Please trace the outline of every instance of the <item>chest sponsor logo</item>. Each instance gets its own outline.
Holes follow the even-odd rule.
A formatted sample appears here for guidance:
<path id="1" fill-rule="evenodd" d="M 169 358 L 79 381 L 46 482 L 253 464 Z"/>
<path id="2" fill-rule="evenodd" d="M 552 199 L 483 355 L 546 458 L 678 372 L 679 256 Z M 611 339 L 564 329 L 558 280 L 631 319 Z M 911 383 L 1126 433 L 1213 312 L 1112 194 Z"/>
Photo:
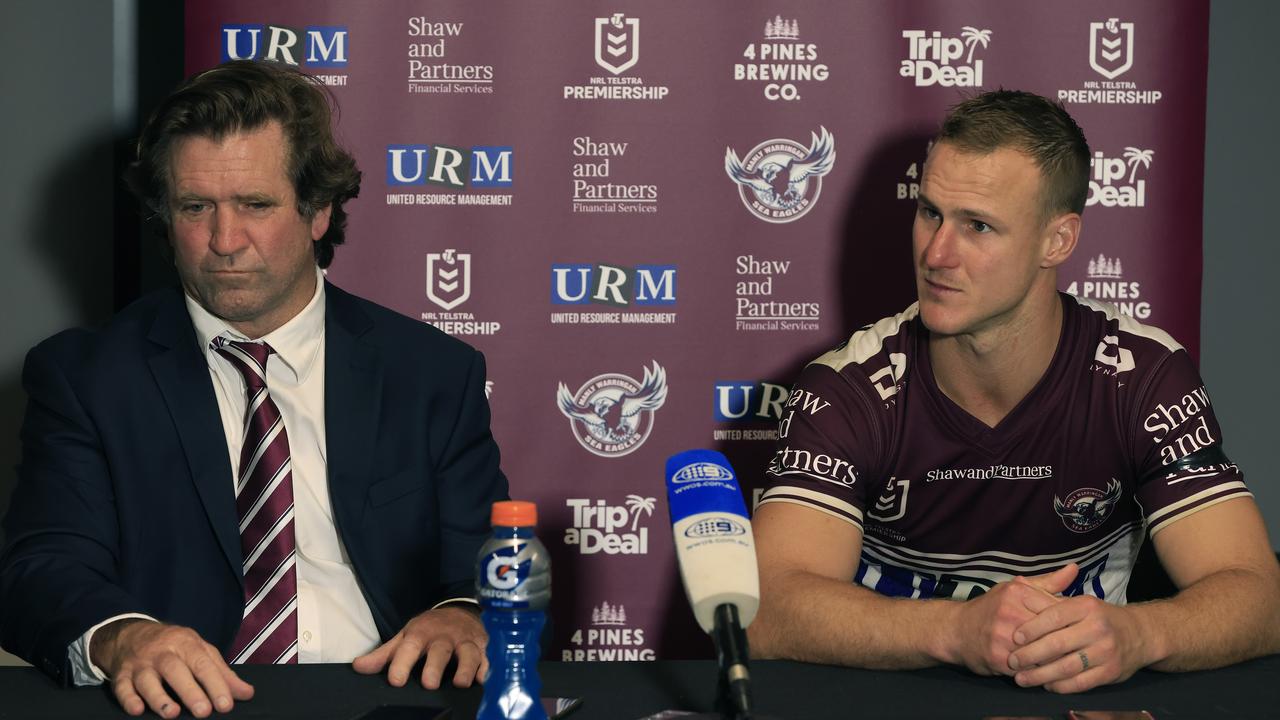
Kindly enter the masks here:
<path id="1" fill-rule="evenodd" d="M 1000 464 L 975 468 L 947 468 L 933 469 L 926 472 L 925 477 L 926 482 L 930 483 L 941 480 L 1036 480 L 1054 477 L 1054 469 L 1052 465 L 1030 466 L 1012 466 Z"/>
<path id="2" fill-rule="evenodd" d="M 641 517 L 652 517 L 657 498 L 628 494 L 621 505 L 611 505 L 604 499 L 568 498 L 565 503 L 573 512 L 573 526 L 565 530 L 564 540 L 565 546 L 576 547 L 581 555 L 590 555 L 600 553 L 611 555 L 622 554 L 631 555 L 648 554 L 648 528 L 640 525 Z"/>
<path id="3" fill-rule="evenodd" d="M 646 646 L 644 629 L 636 626 L 629 620 L 626 607 L 620 603 L 614 604 L 605 601 L 593 607 L 589 627 L 575 629 L 570 638 L 571 648 L 563 649 L 561 660 L 567 662 L 632 661 L 653 661 L 656 657 L 655 650 Z"/>
<path id="4" fill-rule="evenodd" d="M 1123 78 L 1135 65 L 1135 38 L 1138 33 L 1137 23 L 1129 21 L 1124 22 L 1114 17 L 1103 21 L 1090 22 L 1088 26 L 1087 45 L 1088 62 L 1095 75 L 1081 81 L 1077 88 L 1057 90 L 1058 101 L 1069 104 L 1156 104 L 1163 97 L 1159 89 L 1142 88 L 1136 82 Z"/>
<path id="5" fill-rule="evenodd" d="M 1146 179 L 1139 177 L 1139 172 L 1145 173 L 1152 163 L 1155 151 L 1126 145 L 1120 157 L 1108 157 L 1101 151 L 1095 152 L 1091 162 L 1091 176 L 1086 206 L 1100 205 L 1104 207 L 1145 207 L 1147 192 Z"/>
<path id="6" fill-rule="evenodd" d="M 1149 319 L 1152 309 L 1150 303 L 1142 299 L 1140 282 L 1124 280 L 1124 270 L 1120 257 L 1109 257 L 1101 253 L 1088 261 L 1086 281 L 1071 281 L 1066 292 L 1080 297 L 1107 301 L 1115 305 L 1122 314 L 1141 320 Z"/>
<path id="7" fill-rule="evenodd" d="M 764 42 L 749 43 L 741 55 L 747 61 L 735 63 L 733 76 L 735 81 L 758 82 L 763 84 L 763 95 L 768 101 L 797 101 L 801 99 L 799 83 L 824 82 L 829 78 L 829 67 L 819 61 L 817 44 L 801 42 L 799 21 L 794 18 L 784 19 L 779 15 L 765 22 L 763 32 Z"/>
<path id="8" fill-rule="evenodd" d="M 296 67 L 345 69 L 348 63 L 348 26 L 320 26 L 292 27 L 270 24 L 223 24 L 221 28 L 221 60 L 225 62 L 235 60 L 259 60 L 285 64 Z M 329 86 L 346 86 L 347 74 L 316 74 L 317 79 Z"/>
<path id="9" fill-rule="evenodd" d="M 1099 527 L 1111 514 L 1121 497 L 1122 491 L 1121 484 L 1112 477 L 1104 490 L 1093 488 L 1080 488 L 1067 495 L 1065 499 L 1059 499 L 1055 493 L 1053 507 L 1068 529 L 1077 533 L 1084 533 Z"/>
<path id="10" fill-rule="evenodd" d="M 944 36 L 941 31 L 903 30 L 902 37 L 908 42 L 908 57 L 901 62 L 899 74 L 903 77 L 912 78 L 917 87 L 937 86 L 944 87 L 982 87 L 984 66 L 983 59 L 974 59 L 976 49 L 981 46 L 985 51 L 991 40 L 993 31 L 972 26 L 962 26 L 959 36 Z"/>
<path id="11" fill-rule="evenodd" d="M 648 438 L 653 429 L 655 412 L 664 404 L 667 394 L 666 371 L 654 360 L 652 368 L 644 367 L 643 379 L 638 381 L 626 375 L 611 373 L 596 376 L 585 383 L 575 392 L 571 394 L 564 382 L 558 383 L 557 402 L 561 411 L 569 420 L 571 431 L 582 446 L 592 453 L 602 457 L 620 457 L 634 451 Z"/>
<path id="12" fill-rule="evenodd" d="M 493 65 L 451 62 L 448 57 L 464 33 L 465 23 L 458 21 L 443 21 L 423 16 L 408 18 L 407 29 L 409 40 L 407 52 L 408 90 L 409 94 L 492 94 L 495 75 Z"/>
<path id="13" fill-rule="evenodd" d="M 832 170 L 836 156 L 834 139 L 824 127 L 820 127 L 820 133 L 811 133 L 811 142 L 807 147 L 796 141 L 783 138 L 767 140 L 753 147 L 742 161 L 731 147 L 726 148 L 725 169 L 730 179 L 737 183 L 741 201 L 748 210 L 759 219 L 773 223 L 793 222 L 806 214 L 818 200 L 821 192 L 822 178 Z"/>

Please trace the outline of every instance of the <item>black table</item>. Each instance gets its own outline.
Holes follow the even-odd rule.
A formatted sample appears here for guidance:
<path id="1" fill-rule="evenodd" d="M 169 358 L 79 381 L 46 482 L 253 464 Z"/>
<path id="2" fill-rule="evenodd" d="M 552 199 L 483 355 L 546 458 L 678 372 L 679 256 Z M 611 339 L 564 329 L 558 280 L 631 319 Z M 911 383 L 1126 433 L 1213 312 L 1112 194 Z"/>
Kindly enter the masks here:
<path id="1" fill-rule="evenodd" d="M 1150 710 L 1158 720 L 1232 718 L 1280 718 L 1280 655 L 1216 671 L 1181 674 L 1141 672 L 1125 683 L 1073 696 L 1059 696 L 1041 690 L 1019 688 L 1007 679 L 978 677 L 957 668 L 939 668 L 909 672 L 875 672 L 780 661 L 758 661 L 751 664 L 757 705 L 761 711 L 785 720 L 945 718 L 978 719 L 998 715 L 1063 717 L 1067 709 Z M 256 686 L 256 699 L 237 706 L 230 718 L 348 720 L 379 704 L 452 706 L 454 720 L 471 720 L 481 695 L 479 688 L 426 692 L 419 687 L 391 688 L 382 677 L 359 676 L 346 665 L 308 665 L 292 667 L 245 666 L 241 676 Z M 582 696 L 586 703 L 570 720 L 633 720 L 664 709 L 708 710 L 715 683 L 715 667 L 711 661 L 664 661 L 647 663 L 543 663 L 540 667 L 545 695 Z M 0 720 L 127 718 L 103 688 L 62 689 L 32 668 L 0 668 Z"/>

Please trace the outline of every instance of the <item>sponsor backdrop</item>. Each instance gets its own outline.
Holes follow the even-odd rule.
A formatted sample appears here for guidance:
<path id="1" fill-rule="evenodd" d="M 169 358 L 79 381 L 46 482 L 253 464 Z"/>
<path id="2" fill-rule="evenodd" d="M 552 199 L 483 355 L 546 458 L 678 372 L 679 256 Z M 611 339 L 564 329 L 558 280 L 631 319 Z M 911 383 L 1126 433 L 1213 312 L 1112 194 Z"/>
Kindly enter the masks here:
<path id="1" fill-rule="evenodd" d="M 365 171 L 362 196 L 351 204 L 351 244 L 340 248 L 329 277 L 337 284 L 462 338 L 487 354 L 493 424 L 514 495 L 539 503 L 541 537 L 554 555 L 554 659 L 643 660 L 709 653 L 684 601 L 673 554 L 661 475 L 666 457 L 689 447 L 715 447 L 730 456 L 752 501 L 788 403 L 788 385 L 803 364 L 864 324 L 902 309 L 914 299 L 908 235 L 927 143 L 945 109 L 968 94 L 1000 87 L 1026 89 L 1060 99 L 1084 127 L 1095 155 L 1081 245 L 1061 275 L 1064 290 L 1117 303 L 1124 313 L 1165 328 L 1197 355 L 1208 4 L 1203 0 L 1114 3 L 933 2 L 663 3 L 386 2 L 187 0 L 186 63 L 190 73 L 234 57 L 294 64 L 329 85 L 341 106 L 340 135 Z"/>

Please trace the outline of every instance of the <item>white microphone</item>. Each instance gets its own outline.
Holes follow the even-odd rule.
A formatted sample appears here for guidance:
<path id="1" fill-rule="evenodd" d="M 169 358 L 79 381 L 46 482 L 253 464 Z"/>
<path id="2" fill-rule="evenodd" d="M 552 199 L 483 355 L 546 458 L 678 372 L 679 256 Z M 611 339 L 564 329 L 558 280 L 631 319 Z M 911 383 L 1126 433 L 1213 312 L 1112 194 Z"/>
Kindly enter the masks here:
<path id="1" fill-rule="evenodd" d="M 724 455 L 716 451 L 697 449 L 683 452 L 668 458 L 666 465 L 666 481 L 675 548 L 684 586 L 698 624 L 715 640 L 721 671 L 721 694 L 737 718 L 749 718 L 751 713 L 747 645 L 744 630 L 755 617 L 759 604 L 759 580 L 753 533 L 736 477 Z"/>

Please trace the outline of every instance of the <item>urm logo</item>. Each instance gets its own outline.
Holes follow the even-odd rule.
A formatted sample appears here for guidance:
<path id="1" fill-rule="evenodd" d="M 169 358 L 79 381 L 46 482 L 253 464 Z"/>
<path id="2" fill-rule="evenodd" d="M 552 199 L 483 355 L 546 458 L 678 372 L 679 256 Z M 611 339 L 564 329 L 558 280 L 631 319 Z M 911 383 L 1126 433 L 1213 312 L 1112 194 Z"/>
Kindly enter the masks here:
<path id="1" fill-rule="evenodd" d="M 261 60 L 283 63 L 294 66 L 304 65 L 309 67 L 342 68 L 347 67 L 348 26 L 309 26 L 300 29 L 268 24 L 223 24 L 221 28 L 221 58 L 223 62 L 234 60 Z"/>
<path id="2" fill-rule="evenodd" d="M 715 383 L 715 408 L 714 412 L 716 420 L 724 422 L 743 421 L 779 420 L 783 417 L 783 408 L 789 394 L 788 387 L 767 382 L 739 381 L 723 381 Z"/>
<path id="3" fill-rule="evenodd" d="M 676 265 L 640 265 L 633 268 L 619 266 L 582 264 L 552 264 L 551 302 L 555 304 L 600 304 L 618 307 L 630 305 L 643 306 L 670 306 L 676 304 Z"/>
<path id="4" fill-rule="evenodd" d="M 395 186 L 437 184 L 456 189 L 462 189 L 468 186 L 475 188 L 508 187 L 513 186 L 513 148 L 509 146 L 474 146 L 469 149 L 438 145 L 415 145 L 387 145 L 387 185 Z"/>

